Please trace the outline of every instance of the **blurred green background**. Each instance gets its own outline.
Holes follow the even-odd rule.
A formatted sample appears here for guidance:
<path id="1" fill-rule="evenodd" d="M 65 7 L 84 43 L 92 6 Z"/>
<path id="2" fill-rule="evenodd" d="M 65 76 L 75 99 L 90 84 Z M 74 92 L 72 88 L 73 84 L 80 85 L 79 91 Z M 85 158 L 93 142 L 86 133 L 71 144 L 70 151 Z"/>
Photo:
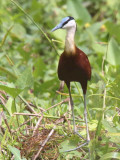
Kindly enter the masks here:
<path id="1" fill-rule="evenodd" d="M 101 158 L 103 160 L 105 156 L 110 158 L 116 158 L 114 153 L 119 152 L 120 143 L 120 118 L 119 120 L 120 110 L 119 108 L 120 104 L 120 0 L 70 0 L 51 0 L 53 1 L 45 0 L 28 0 L 30 1 L 22 0 L 16 1 L 27 14 L 27 16 L 11 0 L 1 0 L 0 3 L 0 84 L 1 96 L 5 99 L 5 104 L 1 99 L 0 108 L 0 112 L 4 111 L 4 113 L 7 117 L 8 122 L 11 121 L 14 112 L 30 113 L 26 109 L 24 103 L 20 100 L 19 95 L 27 102 L 34 104 L 36 112 L 39 113 L 39 106 L 46 109 L 66 98 L 67 94 L 62 96 L 55 92 L 59 89 L 60 83 L 57 76 L 57 67 L 60 54 L 64 51 L 65 30 L 59 30 L 52 33 L 51 30 L 53 28 L 59 23 L 61 19 L 67 16 L 72 16 L 75 18 L 77 25 L 77 30 L 75 40 L 77 46 L 86 53 L 90 61 L 92 68 L 92 78 L 88 85 L 87 100 L 90 133 L 93 145 L 91 147 L 93 160 Z M 75 114 L 78 119 L 81 116 L 83 120 L 83 102 L 81 97 L 82 93 L 80 85 L 76 83 L 72 83 L 72 90 L 75 108 Z M 2 149 L 8 153 L 8 159 L 11 158 L 11 149 L 7 145 L 7 143 L 12 146 L 19 145 L 18 149 L 21 149 L 21 144 L 11 138 L 10 133 L 8 133 L 8 138 L 4 137 L 4 141 L 2 139 L 4 135 L 0 130 L 0 140 L 2 145 Z M 64 104 L 44 113 L 48 116 L 61 116 L 68 111 L 68 104 Z M 11 130 L 17 129 L 17 127 L 30 117 L 19 116 L 19 124 L 14 116 L 14 128 L 10 125 Z M 75 157 L 76 159 L 81 157 L 85 159 L 81 152 L 77 152 L 65 154 L 63 159 L 68 156 L 71 158 Z M 66 143 L 66 139 L 63 139 L 62 145 L 64 150 Z M 39 25 L 39 29 L 30 19 L 30 17 Z M 5 131 L 6 125 L 3 120 L 1 123 Z M 81 129 L 81 134 L 85 135 L 85 129 Z M 1 160 L 5 156 L 1 149 Z M 68 93 L 66 85 L 63 92 Z M 36 121 L 35 120 L 31 122 L 35 125 Z M 57 158 L 62 159 L 60 154 Z M 29 153 L 26 158 L 30 158 Z M 40 27 L 43 32 L 43 34 L 40 30 Z"/>

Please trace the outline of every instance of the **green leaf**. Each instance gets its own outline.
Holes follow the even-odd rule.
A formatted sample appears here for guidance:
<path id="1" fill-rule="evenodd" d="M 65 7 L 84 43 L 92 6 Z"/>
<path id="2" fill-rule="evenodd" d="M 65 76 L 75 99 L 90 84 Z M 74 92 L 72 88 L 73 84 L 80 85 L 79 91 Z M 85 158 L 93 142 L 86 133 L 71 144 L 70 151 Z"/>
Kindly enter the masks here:
<path id="1" fill-rule="evenodd" d="M 18 78 L 16 82 L 16 86 L 19 88 L 23 89 L 29 87 L 31 87 L 33 84 L 33 78 L 31 68 L 28 67 Z"/>
<path id="2" fill-rule="evenodd" d="M 54 84 L 56 84 L 55 79 L 47 81 L 45 81 L 45 82 L 41 84 L 36 82 L 34 84 L 34 92 L 35 94 L 49 92 L 51 90 L 52 93 L 53 85 L 52 84 L 56 85 Z"/>
<path id="3" fill-rule="evenodd" d="M 22 92 L 22 90 L 17 88 L 15 88 L 15 86 L 10 84 L 10 83 L 5 84 L 7 85 L 1 84 L 0 85 L 0 90 L 3 90 L 14 98 L 19 95 L 20 92 Z"/>
<path id="4" fill-rule="evenodd" d="M 104 21 L 98 22 L 95 23 L 90 25 L 87 29 L 89 31 L 93 33 L 91 34 L 95 34 L 93 35 L 98 34 L 98 32 L 103 24 L 107 21 L 105 19 Z"/>
<path id="5" fill-rule="evenodd" d="M 108 122 L 105 118 L 105 120 L 102 120 L 102 123 L 106 131 L 107 130 L 108 131 L 107 134 L 108 137 L 110 137 L 110 141 L 114 142 L 115 143 L 116 143 L 120 141 L 120 137 L 118 135 L 119 131 L 114 125 L 112 122 Z"/>
<path id="6" fill-rule="evenodd" d="M 9 71 L 9 70 L 4 67 L 0 66 L 0 72 L 6 73 L 8 77 L 9 75 L 12 79 L 16 79 L 17 78 L 15 74 L 14 73 Z"/>
<path id="7" fill-rule="evenodd" d="M 40 77 L 38 76 L 42 77 L 44 74 L 44 72 L 46 68 L 45 64 L 41 58 L 37 59 L 37 60 L 34 65 L 34 73 L 33 74 L 35 78 Z"/>
<path id="8" fill-rule="evenodd" d="M 24 27 L 20 24 L 18 24 L 16 23 L 13 28 L 11 32 L 12 36 L 17 38 L 22 39 L 25 37 L 26 31 Z"/>
<path id="9" fill-rule="evenodd" d="M 30 57 L 31 53 L 31 48 L 28 44 L 22 43 L 20 43 L 17 48 L 16 48 L 18 52 L 19 52 L 22 57 L 24 61 L 28 61 Z"/>
<path id="10" fill-rule="evenodd" d="M 105 160 L 111 158 L 109 159 L 115 158 L 116 159 L 120 159 L 120 153 L 116 152 L 111 152 L 113 153 L 108 153 L 104 155 L 99 159 L 101 160 Z"/>
<path id="11" fill-rule="evenodd" d="M 118 44 L 114 38 L 111 38 L 108 45 L 107 60 L 110 64 L 115 65 L 120 65 L 120 48 Z"/>
<path id="12" fill-rule="evenodd" d="M 120 91 L 119 93 L 120 89 L 120 74 L 118 74 L 115 78 L 115 79 L 112 84 L 110 88 L 110 90 L 113 96 L 114 95 L 116 97 L 120 98 Z"/>
<path id="13" fill-rule="evenodd" d="M 64 42 L 63 42 L 65 38 L 66 34 L 66 32 L 65 31 L 57 30 L 57 35 L 56 32 L 53 32 L 53 34 L 55 38 L 60 40 L 61 43 L 60 44 L 63 48 L 64 46 Z M 62 51 L 61 50 L 61 52 L 62 52 Z"/>
<path id="14" fill-rule="evenodd" d="M 102 123 L 104 127 L 108 132 L 113 133 L 117 133 L 117 129 L 113 126 L 113 123 L 111 123 L 106 120 L 102 120 Z"/>
<path id="15" fill-rule="evenodd" d="M 117 0 L 112 1 L 114 0 L 106 0 L 107 4 L 111 9 L 115 10 L 115 7 L 117 11 L 117 6 L 119 9 L 119 1 Z"/>
<path id="16" fill-rule="evenodd" d="M 73 151 L 69 152 L 69 154 L 66 152 L 65 151 L 67 150 L 76 148 L 79 140 L 79 138 L 74 136 L 73 138 L 72 136 L 70 140 L 66 140 L 60 144 L 59 150 L 61 154 L 62 153 L 64 156 L 65 157 L 66 155 L 66 158 L 70 157 L 68 158 L 73 158 L 75 156 L 80 158 L 82 155 L 82 153 L 77 151 Z"/>
<path id="17" fill-rule="evenodd" d="M 119 25 L 112 22 L 108 22 L 105 24 L 108 31 L 112 37 L 114 37 L 120 44 L 120 23 Z"/>
<path id="18" fill-rule="evenodd" d="M 106 48 L 107 48 L 105 44 L 104 46 L 100 44 L 98 44 L 94 42 L 93 44 L 92 42 L 92 47 L 95 52 L 105 54 L 106 52 Z"/>
<path id="19" fill-rule="evenodd" d="M 0 52 L 0 58 L 1 60 L 3 56 L 4 57 L 6 53 L 4 52 Z"/>
<path id="20" fill-rule="evenodd" d="M 75 0 L 77 1 L 71 0 L 67 1 L 67 3 L 68 13 L 72 15 L 70 16 L 72 16 L 76 19 L 80 19 L 81 20 L 85 23 L 90 21 L 91 19 L 91 17 L 89 13 L 85 7 L 83 7 L 82 2 L 81 0 Z"/>
<path id="21" fill-rule="evenodd" d="M 12 115 L 11 109 L 13 104 L 13 98 L 10 97 L 7 102 L 6 105 L 6 107 L 10 115 Z"/>
<path id="22" fill-rule="evenodd" d="M 24 158 L 22 159 L 20 154 L 20 150 L 16 149 L 18 148 L 13 147 L 10 145 L 8 145 L 8 148 L 12 153 L 15 157 L 15 160 L 27 160 Z"/>

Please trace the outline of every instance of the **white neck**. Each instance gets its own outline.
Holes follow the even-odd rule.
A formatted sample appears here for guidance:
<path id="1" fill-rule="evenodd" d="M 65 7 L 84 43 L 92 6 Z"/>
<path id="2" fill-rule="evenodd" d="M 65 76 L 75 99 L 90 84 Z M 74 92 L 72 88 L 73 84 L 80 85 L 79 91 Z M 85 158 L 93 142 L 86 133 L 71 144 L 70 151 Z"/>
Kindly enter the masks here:
<path id="1" fill-rule="evenodd" d="M 65 53 L 69 55 L 74 53 L 75 51 L 74 37 L 75 35 L 76 27 L 70 27 L 72 28 L 68 28 L 67 31 L 65 43 Z"/>

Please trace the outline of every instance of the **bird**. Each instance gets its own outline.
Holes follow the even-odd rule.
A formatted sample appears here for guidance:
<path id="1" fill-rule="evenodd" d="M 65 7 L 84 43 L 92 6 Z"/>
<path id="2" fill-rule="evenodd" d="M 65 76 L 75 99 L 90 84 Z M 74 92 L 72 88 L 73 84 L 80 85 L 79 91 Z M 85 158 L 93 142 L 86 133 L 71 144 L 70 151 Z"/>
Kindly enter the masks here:
<path id="1" fill-rule="evenodd" d="M 60 21 L 60 23 L 51 30 L 52 32 L 59 29 L 65 29 L 66 31 L 65 45 L 64 50 L 60 57 L 58 65 L 58 76 L 59 80 L 64 81 L 66 84 L 69 92 L 70 102 L 72 112 L 73 122 L 73 127 L 74 133 L 78 134 L 81 138 L 83 138 L 76 130 L 75 124 L 74 107 L 73 101 L 71 93 L 71 89 L 70 86 L 71 82 L 79 82 L 81 85 L 83 93 L 84 101 L 84 117 L 86 128 L 86 142 L 79 146 L 74 149 L 68 150 L 69 151 L 76 150 L 79 148 L 80 148 L 85 145 L 89 144 L 90 140 L 89 130 L 88 128 L 87 115 L 86 100 L 87 84 L 90 79 L 91 81 L 91 66 L 88 58 L 86 54 L 75 45 L 75 43 L 74 39 L 77 27 L 77 26 L 76 22 L 74 18 L 70 16 L 67 16 Z"/>

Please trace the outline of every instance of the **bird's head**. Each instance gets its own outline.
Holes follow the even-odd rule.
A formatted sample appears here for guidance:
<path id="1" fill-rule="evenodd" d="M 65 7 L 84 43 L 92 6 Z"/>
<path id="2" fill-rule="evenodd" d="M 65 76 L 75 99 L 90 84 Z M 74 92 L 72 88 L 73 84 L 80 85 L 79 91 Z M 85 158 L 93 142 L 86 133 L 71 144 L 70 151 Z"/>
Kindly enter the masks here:
<path id="1" fill-rule="evenodd" d="M 52 32 L 58 29 L 66 29 L 67 30 L 71 28 L 76 28 L 76 23 L 73 17 L 69 16 L 64 18 L 63 18 L 59 24 L 55 27 L 52 29 Z"/>

